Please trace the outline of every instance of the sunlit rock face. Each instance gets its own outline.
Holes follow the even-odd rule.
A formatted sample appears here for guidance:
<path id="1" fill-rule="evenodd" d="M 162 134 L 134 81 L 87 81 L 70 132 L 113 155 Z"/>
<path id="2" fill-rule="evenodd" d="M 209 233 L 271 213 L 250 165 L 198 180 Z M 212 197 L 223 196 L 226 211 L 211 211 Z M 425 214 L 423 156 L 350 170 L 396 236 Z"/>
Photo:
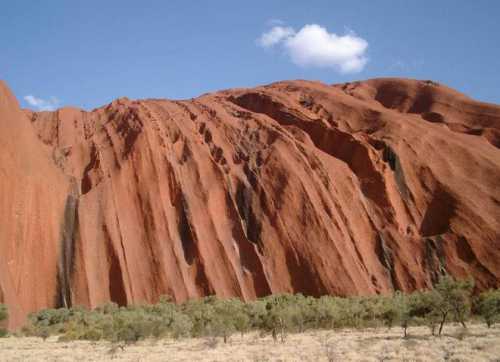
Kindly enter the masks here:
<path id="1" fill-rule="evenodd" d="M 151 99 L 135 101 L 123 98 L 90 112 L 68 107 L 54 112 L 23 112 L 4 85 L 0 95 L 0 300 L 14 309 L 10 324 L 18 327 L 27 313 L 44 307 L 83 305 L 94 307 L 110 300 L 121 305 L 157 301 L 160 295 L 169 294 L 176 302 L 207 295 L 250 299 L 273 293 L 335 294 L 342 295 L 388 293 L 396 289 L 406 291 L 428 287 L 443 273 L 474 277 L 479 290 L 500 285 L 500 107 L 478 102 L 435 82 L 398 79 L 379 79 L 336 85 L 304 81 L 281 82 L 257 88 L 227 90 L 184 101 Z"/>

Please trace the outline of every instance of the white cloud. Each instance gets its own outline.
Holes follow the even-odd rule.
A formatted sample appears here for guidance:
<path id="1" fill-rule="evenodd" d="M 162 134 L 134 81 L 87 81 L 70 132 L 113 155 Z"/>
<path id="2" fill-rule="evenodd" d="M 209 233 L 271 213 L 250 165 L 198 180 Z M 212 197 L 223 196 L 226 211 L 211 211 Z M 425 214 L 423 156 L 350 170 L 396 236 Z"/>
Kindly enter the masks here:
<path id="1" fill-rule="evenodd" d="M 24 99 L 28 104 L 36 109 L 36 110 L 41 111 L 52 111 L 56 109 L 60 105 L 60 101 L 59 99 L 55 97 L 51 97 L 47 100 L 42 99 L 36 97 L 32 95 L 28 95 L 24 97 Z"/>
<path id="2" fill-rule="evenodd" d="M 289 38 L 295 34 L 294 30 L 290 27 L 274 26 L 271 30 L 267 32 L 262 34 L 258 41 L 261 46 L 267 48 L 271 47 Z"/>
<path id="3" fill-rule="evenodd" d="M 330 33 L 322 26 L 315 24 L 306 25 L 297 32 L 290 27 L 276 26 L 261 36 L 259 40 L 260 45 L 267 48 L 281 44 L 284 50 L 295 64 L 306 67 L 315 67 L 332 68 L 336 69 L 342 73 L 353 73 L 362 71 L 368 61 L 366 55 L 366 51 L 368 47 L 368 42 L 351 31 L 343 35 L 338 35 L 334 33 Z"/>

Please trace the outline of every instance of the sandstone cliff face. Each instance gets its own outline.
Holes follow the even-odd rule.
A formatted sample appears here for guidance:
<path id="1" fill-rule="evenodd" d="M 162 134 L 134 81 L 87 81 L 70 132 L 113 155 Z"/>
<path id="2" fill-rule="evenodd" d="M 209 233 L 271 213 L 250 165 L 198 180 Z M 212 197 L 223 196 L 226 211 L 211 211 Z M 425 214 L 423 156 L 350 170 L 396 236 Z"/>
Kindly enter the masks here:
<path id="1" fill-rule="evenodd" d="M 277 292 L 301 292 L 309 295 L 386 293 L 396 289 L 407 291 L 430 286 L 443 271 L 459 277 L 474 276 L 479 289 L 500 285 L 500 107 L 475 101 L 444 86 L 427 81 L 378 79 L 334 86 L 304 81 L 282 82 L 259 88 L 228 90 L 185 101 L 151 100 L 133 101 L 123 98 L 89 113 L 73 108 L 22 115 L 12 97 L 2 94 L 0 124 L 23 124 L 23 135 L 37 133 L 21 142 L 3 130 L 1 136 L 10 139 L 7 154 L 16 154 L 19 160 L 1 159 L 1 232 L 0 285 L 5 302 L 18 305 L 23 313 L 44 306 L 85 305 L 93 307 L 111 300 L 121 305 L 138 302 L 153 302 L 166 293 L 178 301 L 211 294 L 249 299 Z M 20 222 L 10 210 L 17 206 L 25 215 Z M 17 163 L 32 162 L 38 166 L 24 171 Z M 29 204 L 34 189 L 39 203 Z M 10 197 L 25 200 L 18 207 Z M 16 261 L 3 256 L 17 254 Z"/>
<path id="2" fill-rule="evenodd" d="M 54 304 L 59 289 L 58 282 L 58 267 L 65 222 L 65 209 L 69 203 L 70 187 L 67 179 L 53 163 L 50 157 L 51 151 L 40 142 L 28 118 L 20 109 L 16 100 L 4 83 L 0 81 L 0 303 L 8 304 L 10 317 L 9 322 L 10 326 L 18 326 L 24 319 L 26 313 Z M 69 208 L 66 213 L 70 219 Z"/>

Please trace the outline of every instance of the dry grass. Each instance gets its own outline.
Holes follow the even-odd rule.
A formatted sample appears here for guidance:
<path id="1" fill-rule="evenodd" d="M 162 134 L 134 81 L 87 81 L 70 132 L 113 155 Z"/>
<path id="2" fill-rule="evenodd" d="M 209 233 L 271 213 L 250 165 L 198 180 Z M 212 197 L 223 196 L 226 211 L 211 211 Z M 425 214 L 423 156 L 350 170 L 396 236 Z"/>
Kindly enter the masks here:
<path id="1" fill-rule="evenodd" d="M 261 338 L 255 332 L 242 337 L 234 335 L 227 344 L 206 339 L 198 339 L 143 341 L 133 345 L 114 345 L 108 342 L 58 342 L 56 337 L 52 337 L 44 341 L 38 338 L 23 338 L 13 337 L 0 339 L 0 361 L 194 361 L 387 361 L 500 361 L 500 327 L 489 329 L 481 325 L 471 325 L 465 333 L 461 327 L 447 325 L 443 337 L 431 337 L 426 327 L 414 327 L 410 329 L 410 336 L 405 339 L 401 338 L 401 330 L 395 327 L 391 330 L 381 329 L 326 331 L 318 331 L 289 335 L 284 343 L 275 343 L 270 336 Z"/>

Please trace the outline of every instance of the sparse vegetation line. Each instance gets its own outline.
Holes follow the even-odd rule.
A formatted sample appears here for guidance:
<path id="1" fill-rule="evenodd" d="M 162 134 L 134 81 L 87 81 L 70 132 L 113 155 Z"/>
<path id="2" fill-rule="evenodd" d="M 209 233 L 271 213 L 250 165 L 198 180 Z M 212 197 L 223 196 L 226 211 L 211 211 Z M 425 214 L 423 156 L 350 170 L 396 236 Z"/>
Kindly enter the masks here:
<path id="1" fill-rule="evenodd" d="M 90 311 L 82 307 L 43 310 L 30 316 L 29 323 L 21 330 L 24 335 L 46 338 L 56 334 L 60 340 L 106 340 L 114 342 L 131 343 L 148 338 L 160 338 L 207 337 L 215 345 L 219 339 L 225 343 L 236 333 L 242 336 L 249 331 L 255 331 L 272 336 L 275 342 L 285 342 L 288 333 L 302 332 L 309 330 L 347 328 L 388 327 L 401 326 L 403 338 L 407 336 L 410 326 L 427 325 L 432 335 L 441 335 L 446 322 L 458 322 L 466 329 L 468 319 L 481 318 L 489 328 L 500 319 L 500 290 L 487 291 L 476 297 L 472 297 L 473 282 L 469 281 L 459 281 L 444 276 L 433 289 L 406 294 L 398 292 L 391 296 L 345 297 L 324 296 L 319 298 L 308 297 L 301 295 L 274 295 L 248 302 L 232 299 L 223 300 L 212 297 L 188 301 L 180 305 L 175 304 L 167 297 L 162 297 L 158 304 L 120 307 L 114 304 L 107 304 Z M 0 310 L 0 321 L 7 318 L 7 310 L 2 306 Z"/>

